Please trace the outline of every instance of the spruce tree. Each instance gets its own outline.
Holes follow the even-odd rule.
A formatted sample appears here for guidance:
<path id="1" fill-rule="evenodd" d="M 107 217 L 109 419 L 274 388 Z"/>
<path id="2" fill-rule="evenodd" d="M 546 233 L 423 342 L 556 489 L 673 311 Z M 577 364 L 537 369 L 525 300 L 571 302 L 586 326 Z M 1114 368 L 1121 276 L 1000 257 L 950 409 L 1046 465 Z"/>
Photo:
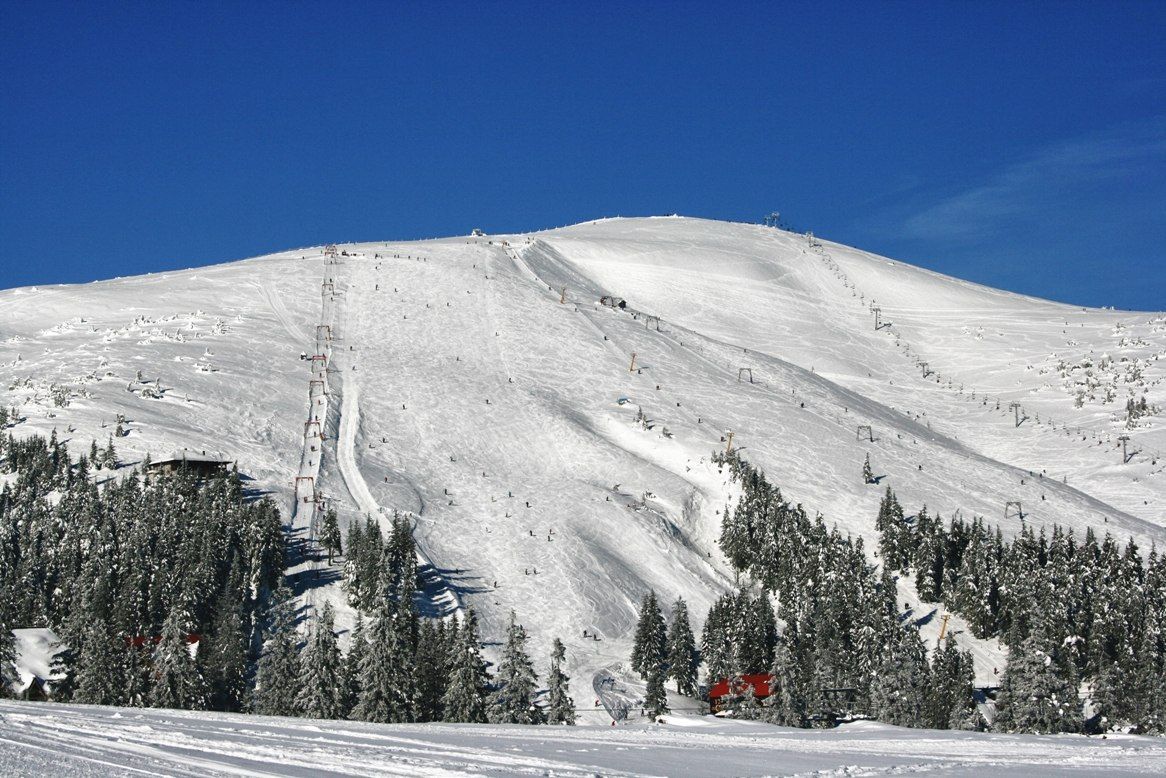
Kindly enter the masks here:
<path id="1" fill-rule="evenodd" d="M 713 603 L 707 615 L 701 638 L 701 657 L 706 666 L 709 678 L 714 682 L 736 673 L 734 647 L 730 637 L 730 630 L 732 618 L 730 597 L 726 594 Z"/>
<path id="2" fill-rule="evenodd" d="M 667 657 L 667 634 L 666 625 L 658 604 L 654 591 L 649 591 L 642 600 L 641 610 L 635 633 L 631 661 L 633 670 L 645 679 L 653 667 L 663 665 Z"/>
<path id="3" fill-rule="evenodd" d="M 347 558 L 344 565 L 343 580 L 343 588 L 347 592 L 349 605 L 358 610 L 366 607 L 364 582 L 366 549 L 364 529 L 361 521 L 354 520 L 349 523 L 347 535 Z"/>
<path id="4" fill-rule="evenodd" d="M 672 621 L 669 627 L 667 638 L 667 660 L 669 677 L 676 681 L 678 693 L 688 696 L 695 696 L 696 690 L 698 660 L 694 636 L 690 625 L 686 602 L 682 598 L 678 598 L 672 608 Z"/>
<path id="5" fill-rule="evenodd" d="M 243 602 L 241 602 L 242 580 L 237 572 L 224 587 L 216 606 L 212 634 L 205 639 L 199 651 L 199 661 L 208 685 L 210 709 L 233 712 L 242 710 L 245 702 L 248 667 L 249 640 L 245 631 Z M 240 569 L 237 563 L 232 570 Z"/>
<path id="6" fill-rule="evenodd" d="M 5 595 L 0 593 L 0 699 L 11 697 L 14 693 L 13 685 L 17 682 L 16 662 L 17 656 L 14 635 L 6 621 L 6 609 Z M 0 589 L 4 582 L 0 578 Z"/>
<path id="7" fill-rule="evenodd" d="M 486 696 L 490 681 L 485 662 L 480 655 L 480 647 L 477 632 L 477 620 L 473 610 L 468 610 L 458 633 L 458 641 L 451 656 L 449 684 L 442 701 L 445 721 L 459 723 L 486 723 Z"/>
<path id="8" fill-rule="evenodd" d="M 417 681 L 417 711 L 416 720 L 420 722 L 442 721 L 442 708 L 441 701 L 447 685 L 450 647 L 447 643 L 447 632 L 443 620 L 425 622 L 421 626 L 417 643 L 415 662 Z"/>
<path id="9" fill-rule="evenodd" d="M 414 717 L 415 691 L 414 685 L 413 648 L 407 632 L 412 626 L 408 623 L 407 606 L 403 600 L 398 608 L 386 597 L 378 610 L 370 635 L 369 645 L 360 669 L 360 695 L 352 716 L 357 719 L 381 723 L 400 723 L 412 721 Z"/>
<path id="10" fill-rule="evenodd" d="M 300 689 L 295 701 L 300 715 L 311 718 L 330 719 L 340 718 L 344 712 L 344 697 L 342 660 L 334 630 L 334 619 L 331 604 L 326 602 L 314 627 L 306 648 L 301 656 Z"/>
<path id="11" fill-rule="evenodd" d="M 362 615 L 357 611 L 355 624 L 351 634 L 349 649 L 343 663 L 343 710 L 345 716 L 351 716 L 353 711 L 359 700 L 361 687 L 360 678 L 360 670 L 367 652 L 368 644 Z"/>
<path id="12" fill-rule="evenodd" d="M 930 675 L 926 657 L 926 652 L 916 629 L 910 625 L 898 628 L 886 653 L 886 657 L 872 685 L 871 700 L 873 714 L 878 720 L 898 726 L 911 727 L 924 726 L 925 702 L 925 693 L 930 683 Z"/>
<path id="13" fill-rule="evenodd" d="M 765 711 L 762 706 L 756 695 L 756 690 L 752 684 L 745 684 L 744 690 L 736 701 L 733 711 L 733 718 L 748 720 L 756 720 L 764 717 Z"/>
<path id="14" fill-rule="evenodd" d="M 563 669 L 565 661 L 565 648 L 561 641 L 556 637 L 553 644 L 548 682 L 547 723 L 556 724 L 574 725 L 576 720 L 573 700 L 569 694 L 569 678 Z"/>
<path id="15" fill-rule="evenodd" d="M 272 595 L 263 649 L 258 665 L 252 708 L 256 714 L 278 716 L 292 716 L 296 714 L 296 699 L 300 668 L 297 648 L 298 640 L 295 623 L 296 616 L 290 591 L 282 584 Z"/>
<path id="16" fill-rule="evenodd" d="M 1117 662 L 1107 662 L 1096 675 L 1092 685 L 1091 700 L 1094 714 L 1090 729 L 1094 732 L 1102 733 L 1114 730 L 1121 724 L 1129 722 L 1128 713 L 1134 690 L 1127 687 L 1133 679 L 1124 672 Z"/>
<path id="17" fill-rule="evenodd" d="M 935 652 L 932 663 L 932 679 L 926 698 L 925 726 L 940 729 L 977 729 L 979 722 L 979 717 L 974 704 L 973 693 L 974 676 L 971 655 L 959 650 L 954 637 L 948 635 L 942 648 Z"/>
<path id="18" fill-rule="evenodd" d="M 863 483 L 868 484 L 875 483 L 874 476 L 870 461 L 869 455 L 868 453 L 865 457 L 862 470 Z"/>
<path id="19" fill-rule="evenodd" d="M 50 668 L 52 696 L 54 702 L 70 702 L 75 692 L 77 683 L 80 655 L 80 648 L 74 646 L 78 644 L 57 643 Z M 84 641 L 80 641 L 82 648 Z"/>
<path id="20" fill-rule="evenodd" d="M 1042 734 L 1066 732 L 1079 732 L 1081 728 L 1081 715 L 1076 690 L 1047 642 L 1042 630 L 1038 630 L 1025 639 L 1021 646 L 1009 651 L 1009 662 L 1004 674 L 998 699 L 994 729 L 1003 732 L 1022 732 Z"/>
<path id="21" fill-rule="evenodd" d="M 187 638 L 190 631 L 191 617 L 184 606 L 177 606 L 172 609 L 163 626 L 161 638 L 153 652 L 152 659 L 154 680 L 149 695 L 149 703 L 151 707 L 201 710 L 206 708 L 206 693 L 204 681 L 192 656 Z"/>
<path id="22" fill-rule="evenodd" d="M 670 711 L 667 702 L 666 690 L 664 685 L 665 671 L 662 665 L 656 664 L 648 668 L 647 681 L 647 688 L 644 703 L 645 712 L 654 719 Z"/>
<path id="23" fill-rule="evenodd" d="M 788 629 L 786 634 L 778 643 L 775 650 L 773 667 L 771 671 L 770 700 L 767 717 L 770 722 L 783 726 L 802 727 L 807 726 L 808 708 L 808 696 L 802 669 L 796 661 L 789 644 L 790 637 Z"/>
<path id="24" fill-rule="evenodd" d="M 323 520 L 320 537 L 320 543 L 328 553 L 328 564 L 333 564 L 334 555 L 343 554 L 341 534 L 339 529 L 337 512 L 333 507 L 325 512 Z"/>
<path id="25" fill-rule="evenodd" d="M 125 659 L 122 665 L 122 674 L 121 683 L 123 704 L 130 707 L 143 707 L 147 705 L 150 686 L 151 675 L 150 670 L 150 653 L 146 646 L 134 646 L 130 644 L 126 649 Z"/>
<path id="26" fill-rule="evenodd" d="M 506 642 L 495 681 L 496 689 L 490 696 L 488 703 L 488 716 L 491 723 L 538 724 L 545 722 L 545 716 L 535 702 L 538 680 L 531 660 L 525 650 L 527 635 L 525 629 L 516 622 L 516 614 L 511 610 Z"/>
<path id="27" fill-rule="evenodd" d="M 78 665 L 77 684 L 72 700 L 81 703 L 101 705 L 117 705 L 123 702 L 124 671 L 121 664 L 122 647 L 116 643 L 103 619 L 94 618 L 86 637 Z"/>
<path id="28" fill-rule="evenodd" d="M 928 518 L 925 511 L 921 511 L 917 525 L 918 544 L 915 550 L 914 564 L 916 571 L 915 588 L 923 602 L 938 602 L 943 599 L 943 587 L 946 548 L 946 535 L 941 517 L 937 515 L 934 519 Z"/>

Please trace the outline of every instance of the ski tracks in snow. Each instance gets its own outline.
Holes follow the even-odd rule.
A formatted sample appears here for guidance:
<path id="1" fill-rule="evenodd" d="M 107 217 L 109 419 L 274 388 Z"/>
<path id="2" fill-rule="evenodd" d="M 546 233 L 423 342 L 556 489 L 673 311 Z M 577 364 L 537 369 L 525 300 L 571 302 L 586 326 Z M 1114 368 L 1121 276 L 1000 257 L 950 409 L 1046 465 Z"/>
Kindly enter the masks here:
<path id="1" fill-rule="evenodd" d="M 359 384 L 345 371 L 341 371 L 342 378 L 339 437 L 336 448 L 337 463 L 346 487 L 360 511 L 379 520 L 385 518 L 385 511 L 376 501 L 361 471 L 355 455 L 355 442 L 360 423 L 359 396 Z M 416 558 L 420 569 L 430 569 L 442 584 L 438 599 L 443 612 L 463 618 L 464 614 L 463 605 L 450 583 L 439 577 L 438 570 L 415 539 Z"/>

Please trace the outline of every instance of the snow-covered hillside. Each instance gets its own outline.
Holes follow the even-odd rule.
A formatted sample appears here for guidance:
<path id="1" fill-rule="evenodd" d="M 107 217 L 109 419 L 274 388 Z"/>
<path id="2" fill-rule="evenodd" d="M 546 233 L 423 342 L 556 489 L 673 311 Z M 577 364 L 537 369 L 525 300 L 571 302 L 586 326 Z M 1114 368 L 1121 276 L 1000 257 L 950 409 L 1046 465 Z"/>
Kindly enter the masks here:
<path id="1" fill-rule="evenodd" d="M 1153 412 L 1127 423 L 1127 398 L 1166 408 L 1166 315 L 1076 308 L 989 289 L 834 244 L 764 227 L 681 218 L 603 220 L 543 233 L 340 246 L 337 258 L 316 247 L 208 268 L 89 284 L 0 291 L 0 403 L 23 415 L 17 434 L 52 431 L 84 448 L 111 435 L 121 413 L 128 435 L 114 441 L 124 462 L 186 449 L 234 458 L 254 489 L 277 494 L 301 538 L 314 533 L 313 492 L 339 508 L 343 519 L 409 513 L 428 568 L 431 614 L 471 604 L 482 616 L 485 639 L 498 639 L 513 608 L 533 636 L 535 656 L 545 657 L 556 634 L 566 642 L 577 699 L 591 703 L 589 685 L 626 661 L 639 598 L 652 587 L 667 601 L 682 594 L 700 623 L 712 599 L 732 585 L 732 574 L 714 543 L 731 489 L 708 455 L 731 441 L 792 499 L 848 532 L 871 536 L 879 498 L 889 484 L 906 507 L 984 517 L 1014 532 L 1021 523 L 1004 505 L 1019 500 L 1026 521 L 1133 536 L 1143 548 L 1166 541 L 1166 427 Z M 308 603 L 335 602 L 343 628 L 353 619 L 335 575 L 317 574 L 324 563 L 309 561 L 292 571 Z M 1001 661 L 997 645 L 970 640 L 984 681 Z M 865 485 L 859 473 L 867 453 L 882 485 Z M 599 303 L 604 294 L 627 300 L 625 309 Z"/>

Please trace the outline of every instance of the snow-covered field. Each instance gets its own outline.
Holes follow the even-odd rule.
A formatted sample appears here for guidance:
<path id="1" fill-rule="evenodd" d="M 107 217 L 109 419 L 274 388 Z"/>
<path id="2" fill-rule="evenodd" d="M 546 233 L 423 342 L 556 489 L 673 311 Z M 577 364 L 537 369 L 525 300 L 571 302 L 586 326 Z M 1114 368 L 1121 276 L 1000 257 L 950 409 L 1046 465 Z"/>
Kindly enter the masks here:
<path id="1" fill-rule="evenodd" d="M 1166 764 L 1166 740 L 1145 737 L 1013 736 L 903 729 L 866 721 L 826 731 L 797 730 L 750 722 L 669 717 L 666 724 L 600 728 L 445 725 L 389 725 L 169 711 L 0 702 L 0 763 L 6 776 L 207 775 L 261 775 L 284 776 L 364 775 L 433 776 L 458 775 L 653 776 L 872 775 L 939 772 L 952 776 L 1161 774 Z"/>
<path id="2" fill-rule="evenodd" d="M 699 630 L 710 601 L 732 585 L 732 574 L 715 544 L 730 487 L 708 458 L 727 436 L 794 501 L 871 541 L 879 497 L 889 484 L 906 508 L 984 516 L 1013 533 L 1021 523 L 1004 505 L 1020 500 L 1025 521 L 1133 536 L 1142 548 L 1166 545 L 1166 428 L 1159 413 L 1126 425 L 1127 398 L 1166 408 L 1166 314 L 1077 308 L 989 289 L 831 243 L 763 227 L 683 218 L 607 219 L 529 235 L 465 237 L 410 243 L 345 244 L 334 260 L 319 246 L 219 266 L 80 285 L 0 291 L 0 403 L 25 416 L 16 433 L 56 431 L 79 451 L 106 440 L 122 413 L 128 435 L 114 441 L 126 463 L 184 448 L 237 460 L 252 489 L 281 499 L 298 538 L 311 537 L 319 514 L 310 501 L 315 491 L 349 518 L 411 513 L 426 567 L 431 616 L 471 605 L 481 614 L 484 640 L 497 641 L 513 608 L 528 629 L 541 673 L 554 636 L 565 640 L 576 700 L 602 704 L 583 721 L 607 725 L 613 694 L 591 688 L 612 675 L 635 697 L 625 666 L 639 597 L 653 587 L 665 603 L 684 595 Z M 883 736 L 965 761 L 970 750 L 1037 752 L 1026 740 L 849 729 L 837 734 L 730 734 L 761 754 L 785 754 L 783 743 L 829 744 L 829 765 L 880 763 Z M 335 569 L 309 559 L 290 572 L 306 605 L 334 602 L 342 630 L 353 623 Z M 997 643 L 963 637 L 976 656 L 978 681 L 991 684 L 1004 663 Z M 574 740 L 614 735 L 521 732 L 512 736 L 544 755 Z M 448 743 L 485 741 L 484 730 L 399 729 Z M 1088 760 L 1121 746 L 1041 739 Z M 697 731 L 626 734 L 683 747 Z M 863 484 L 860 465 L 868 452 L 881 486 Z M 208 717 L 212 727 L 246 727 L 239 718 Z M 602 294 L 627 299 L 625 310 L 599 304 Z M 859 753 L 846 763 L 846 741 L 857 731 Z M 373 732 L 337 723 L 328 732 Z M 939 619 L 922 627 L 933 645 Z M 620 769 L 652 773 L 633 760 Z"/>

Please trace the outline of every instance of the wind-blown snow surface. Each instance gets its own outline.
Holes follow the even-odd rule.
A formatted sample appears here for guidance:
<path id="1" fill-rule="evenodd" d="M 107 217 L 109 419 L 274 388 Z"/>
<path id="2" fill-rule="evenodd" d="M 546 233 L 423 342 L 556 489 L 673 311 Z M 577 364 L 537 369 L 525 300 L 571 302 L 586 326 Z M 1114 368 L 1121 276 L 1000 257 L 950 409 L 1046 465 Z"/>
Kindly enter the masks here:
<path id="1" fill-rule="evenodd" d="M 1159 774 L 1166 761 L 1166 740 L 1141 737 L 1013 736 L 903 729 L 866 721 L 827 731 L 796 730 L 757 723 L 670 717 L 667 724 L 606 728 L 439 725 L 392 725 L 172 711 L 0 702 L 0 762 L 7 776 L 95 776 L 139 774 L 319 776 L 323 775 L 414 776 L 482 775 L 647 776 L 873 775 L 939 771 L 951 776 Z"/>
<path id="2" fill-rule="evenodd" d="M 410 512 L 425 559 L 430 614 L 470 605 L 482 614 L 484 639 L 497 641 L 512 608 L 529 630 L 540 662 L 556 634 L 566 641 L 576 700 L 594 723 L 638 691 L 623 671 L 640 596 L 651 587 L 666 601 L 684 595 L 697 620 L 733 577 L 714 544 L 731 487 L 708 459 L 726 435 L 792 499 L 874 545 L 873 524 L 881 491 L 890 484 L 906 507 L 984 516 L 1013 533 L 1020 520 L 1003 518 L 1005 502 L 1021 501 L 1026 521 L 1133 536 L 1144 550 L 1166 539 L 1166 480 L 1161 416 L 1124 428 L 1127 396 L 1166 408 L 1166 315 L 1077 308 L 996 291 L 839 246 L 764 227 L 675 218 L 605 220 L 536 234 L 340 246 L 347 255 L 329 261 L 318 247 L 214 267 L 83 285 L 0 292 L 0 401 L 27 416 L 16 432 L 56 430 L 82 448 L 110 434 L 117 413 L 127 416 L 129 435 L 114 442 L 127 462 L 186 446 L 236 458 L 254 490 L 270 492 L 291 507 L 295 476 L 306 476 L 293 519 L 297 539 L 311 536 L 315 512 L 302 501 L 316 488 L 348 517 Z M 351 622 L 335 568 L 307 559 L 291 571 L 306 603 L 336 602 L 342 628 Z M 1003 666 L 999 645 L 965 636 L 983 683 Z M 868 452 L 881 485 L 863 485 L 860 465 Z M 931 606 L 915 610 L 932 641 L 938 628 Z M 609 674 L 629 684 L 622 690 L 590 690 Z M 323 421 L 324 441 L 303 425 L 311 412 Z M 599 305 L 604 293 L 627 299 L 624 311 Z M 328 371 L 299 357 L 328 352 Z M 1132 459 L 1123 465 L 1120 434 L 1129 434 Z M 66 408 L 53 404 L 53 387 L 72 396 Z M 859 439 L 858 425 L 871 425 L 874 441 Z M 641 409 L 650 428 L 634 423 Z"/>

